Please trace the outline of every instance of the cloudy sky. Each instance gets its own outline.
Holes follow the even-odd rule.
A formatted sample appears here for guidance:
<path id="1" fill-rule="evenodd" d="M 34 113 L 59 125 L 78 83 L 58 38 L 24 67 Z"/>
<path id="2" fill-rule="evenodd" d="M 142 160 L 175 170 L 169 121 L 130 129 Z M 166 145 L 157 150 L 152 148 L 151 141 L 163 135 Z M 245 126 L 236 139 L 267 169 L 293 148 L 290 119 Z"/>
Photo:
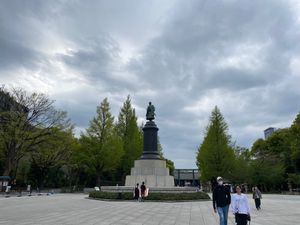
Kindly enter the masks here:
<path id="1" fill-rule="evenodd" d="M 40 1 L 35 0 L 17 1 L 0 1 L 0 84 L 9 87 L 21 87 L 27 90 L 46 93 L 56 101 L 56 108 L 67 111 L 75 125 L 77 135 L 88 126 L 89 121 L 95 114 L 96 106 L 107 96 L 115 118 L 126 98 L 129 94 L 139 117 L 139 123 L 145 122 L 145 113 L 148 102 L 152 101 L 156 108 L 156 121 L 165 156 L 174 161 L 177 168 L 196 168 L 195 157 L 197 148 L 201 142 L 211 113 L 215 105 L 219 107 L 229 126 L 229 133 L 237 144 L 244 147 L 250 147 L 257 138 L 263 137 L 263 130 L 271 126 L 277 128 L 289 126 L 300 109 L 300 2 L 284 0 L 194 0 L 154 0 L 150 1 L 132 0 L 112 1 L 80 0 Z"/>

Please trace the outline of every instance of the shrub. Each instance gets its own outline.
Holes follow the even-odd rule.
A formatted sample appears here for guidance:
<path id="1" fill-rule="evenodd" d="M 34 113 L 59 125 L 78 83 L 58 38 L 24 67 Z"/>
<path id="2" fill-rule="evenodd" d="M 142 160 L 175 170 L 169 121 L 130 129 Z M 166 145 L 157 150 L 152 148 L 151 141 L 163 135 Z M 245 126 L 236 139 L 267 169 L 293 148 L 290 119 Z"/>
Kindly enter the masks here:
<path id="1" fill-rule="evenodd" d="M 168 201 L 172 201 L 191 200 L 209 200 L 210 198 L 207 193 L 201 192 L 192 192 L 190 193 L 152 193 L 146 198 L 149 200 L 159 201 L 161 200 Z"/>
<path id="2" fill-rule="evenodd" d="M 133 193 L 129 192 L 108 192 L 94 191 L 89 194 L 90 199 L 91 198 L 100 199 L 119 200 L 132 200 L 133 198 Z"/>
<path id="3" fill-rule="evenodd" d="M 201 192 L 193 192 L 189 193 L 150 193 L 148 197 L 144 198 L 147 200 L 156 201 L 177 201 L 198 200 L 210 200 L 210 198 L 207 193 Z M 115 192 L 104 192 L 94 191 L 89 194 L 90 199 L 91 198 L 99 199 L 114 200 L 132 200 L 133 198 L 133 193 L 129 192 L 119 192 L 121 193 Z"/>

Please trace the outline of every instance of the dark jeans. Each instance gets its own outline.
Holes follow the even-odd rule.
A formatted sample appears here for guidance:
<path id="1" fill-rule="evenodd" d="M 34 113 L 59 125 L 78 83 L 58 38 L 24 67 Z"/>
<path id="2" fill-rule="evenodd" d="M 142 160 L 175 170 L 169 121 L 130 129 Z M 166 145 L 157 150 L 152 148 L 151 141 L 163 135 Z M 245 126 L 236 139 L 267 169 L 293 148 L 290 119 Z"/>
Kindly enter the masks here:
<path id="1" fill-rule="evenodd" d="M 256 198 L 254 199 L 255 201 L 255 205 L 257 209 L 260 209 L 261 203 L 261 202 L 260 198 Z"/>
<path id="2" fill-rule="evenodd" d="M 247 225 L 247 215 L 245 214 L 240 214 L 236 213 L 235 216 L 235 220 L 237 225 Z"/>

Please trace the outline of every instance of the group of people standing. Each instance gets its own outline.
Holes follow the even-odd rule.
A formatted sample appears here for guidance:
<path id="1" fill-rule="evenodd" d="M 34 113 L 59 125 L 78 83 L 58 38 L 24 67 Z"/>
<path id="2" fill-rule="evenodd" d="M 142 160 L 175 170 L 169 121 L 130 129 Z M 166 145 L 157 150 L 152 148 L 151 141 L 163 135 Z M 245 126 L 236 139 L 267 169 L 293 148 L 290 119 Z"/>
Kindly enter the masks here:
<path id="1" fill-rule="evenodd" d="M 134 191 L 134 199 L 137 201 L 144 201 L 145 197 L 147 197 L 148 193 L 146 192 L 148 192 L 146 186 L 144 182 L 142 182 L 142 184 L 139 188 L 139 183 L 137 183 L 135 188 Z"/>
<path id="2" fill-rule="evenodd" d="M 238 184 L 235 188 L 236 193 L 231 196 L 230 192 L 230 188 L 226 187 L 223 183 L 223 178 L 218 176 L 217 181 L 218 185 L 214 188 L 213 193 L 213 207 L 215 212 L 219 214 L 220 221 L 220 225 L 227 225 L 229 207 L 230 205 L 232 211 L 235 216 L 235 221 L 237 225 L 246 225 L 249 220 L 250 222 L 250 208 L 247 197 L 242 191 L 241 187 Z M 257 210 L 260 210 L 260 205 L 261 193 L 257 187 L 253 187 L 253 196 Z"/>

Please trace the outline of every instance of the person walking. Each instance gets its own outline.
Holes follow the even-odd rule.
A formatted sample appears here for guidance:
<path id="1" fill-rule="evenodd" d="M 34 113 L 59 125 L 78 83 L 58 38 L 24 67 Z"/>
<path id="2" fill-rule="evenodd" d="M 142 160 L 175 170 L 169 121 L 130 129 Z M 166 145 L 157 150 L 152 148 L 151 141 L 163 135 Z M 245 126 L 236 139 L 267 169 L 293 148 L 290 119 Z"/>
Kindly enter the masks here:
<path id="1" fill-rule="evenodd" d="M 141 189 L 141 201 L 144 201 L 144 199 L 146 196 L 145 197 L 146 191 L 146 187 L 144 182 L 142 182 Z"/>
<path id="2" fill-rule="evenodd" d="M 255 202 L 256 209 L 259 210 L 261 209 L 261 200 L 262 196 L 261 192 L 257 187 L 256 185 L 253 189 L 253 198 Z"/>
<path id="3" fill-rule="evenodd" d="M 235 221 L 237 225 L 247 225 L 247 221 L 250 220 L 250 208 L 247 197 L 245 194 L 243 194 L 240 186 L 236 186 L 235 191 L 236 189 L 236 193 L 234 194 L 232 198 L 231 207 L 232 211 L 235 216 Z"/>
<path id="4" fill-rule="evenodd" d="M 220 221 L 220 225 L 227 225 L 228 215 L 228 209 L 231 202 L 231 198 L 230 191 L 228 187 L 224 186 L 222 177 L 218 177 L 217 180 L 218 185 L 214 188 L 213 193 L 213 204 L 214 212 L 217 213 L 218 211 Z"/>
<path id="5" fill-rule="evenodd" d="M 137 183 L 135 188 L 134 191 L 134 199 L 135 201 L 139 201 L 140 198 L 140 194 L 139 183 Z"/>

